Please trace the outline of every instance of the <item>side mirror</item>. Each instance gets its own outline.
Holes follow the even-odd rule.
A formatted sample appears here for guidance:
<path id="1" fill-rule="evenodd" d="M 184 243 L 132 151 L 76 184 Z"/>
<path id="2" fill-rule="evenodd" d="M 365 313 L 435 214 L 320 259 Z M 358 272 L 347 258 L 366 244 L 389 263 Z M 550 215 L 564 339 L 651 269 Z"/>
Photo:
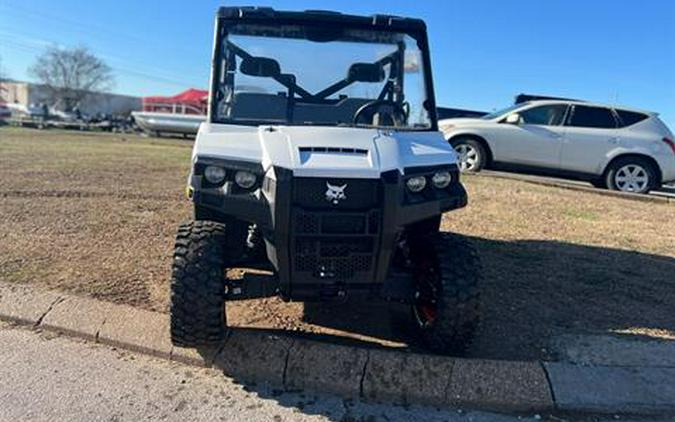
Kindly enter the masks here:
<path id="1" fill-rule="evenodd" d="M 348 73 L 347 80 L 351 82 L 361 82 L 378 83 L 383 81 L 385 77 L 384 70 L 382 66 L 378 64 L 364 63 L 355 63 L 350 66 Z"/>
<path id="2" fill-rule="evenodd" d="M 277 77 L 281 74 L 279 63 L 274 59 L 263 57 L 250 57 L 242 60 L 240 67 L 240 72 L 248 76 L 263 77 Z"/>
<path id="3" fill-rule="evenodd" d="M 506 118 L 505 122 L 509 124 L 517 125 L 521 124 L 522 120 L 522 117 L 517 113 L 510 113 Z"/>

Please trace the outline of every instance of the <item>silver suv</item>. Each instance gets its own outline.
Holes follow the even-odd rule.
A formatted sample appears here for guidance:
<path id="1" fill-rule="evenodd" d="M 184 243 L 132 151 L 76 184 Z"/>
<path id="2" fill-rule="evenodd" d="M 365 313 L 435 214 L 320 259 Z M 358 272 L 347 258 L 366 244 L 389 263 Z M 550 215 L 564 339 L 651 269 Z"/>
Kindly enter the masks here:
<path id="1" fill-rule="evenodd" d="M 461 118 L 440 120 L 439 126 L 460 157 L 462 171 L 476 172 L 486 167 L 505 167 L 513 169 L 548 173 L 589 181 L 595 186 L 628 192 L 645 193 L 675 179 L 675 146 L 673 134 L 658 117 L 656 113 L 578 101 L 538 100 L 518 104 L 479 118 Z"/>

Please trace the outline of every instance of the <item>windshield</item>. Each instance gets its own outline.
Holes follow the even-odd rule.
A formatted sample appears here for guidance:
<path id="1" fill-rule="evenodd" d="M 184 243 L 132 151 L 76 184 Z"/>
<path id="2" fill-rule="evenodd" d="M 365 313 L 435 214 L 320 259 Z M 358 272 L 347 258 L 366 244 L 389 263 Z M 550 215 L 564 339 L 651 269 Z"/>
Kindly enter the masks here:
<path id="1" fill-rule="evenodd" d="M 519 103 L 503 109 L 499 110 L 496 111 L 486 115 L 485 115 L 480 118 L 486 120 L 491 120 L 499 117 L 506 114 L 514 110 L 522 107 L 528 104 L 526 103 Z"/>
<path id="2" fill-rule="evenodd" d="M 214 115 L 212 120 L 217 122 L 253 124 L 334 125 L 346 126 L 391 127 L 399 129 L 431 129 L 431 119 L 425 105 L 427 100 L 423 56 L 414 38 L 404 33 L 357 29 L 323 30 L 317 27 L 294 25 L 237 24 L 228 27 L 217 62 Z"/>

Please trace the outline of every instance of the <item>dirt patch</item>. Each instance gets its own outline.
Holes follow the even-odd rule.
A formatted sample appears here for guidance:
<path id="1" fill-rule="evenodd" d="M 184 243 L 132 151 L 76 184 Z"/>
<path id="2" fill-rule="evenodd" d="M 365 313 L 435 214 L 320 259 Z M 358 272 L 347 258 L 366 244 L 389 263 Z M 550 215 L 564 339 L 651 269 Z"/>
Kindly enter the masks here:
<path id="1" fill-rule="evenodd" d="M 675 316 L 671 310 L 675 299 L 675 205 L 627 200 L 500 179 L 465 177 L 471 204 L 465 209 L 444 215 L 443 229 L 471 236 L 483 258 L 486 276 L 483 297 L 484 320 L 471 356 L 502 359 L 549 358 L 548 339 L 561 334 L 588 332 L 620 332 L 671 338 L 675 335 Z M 179 221 L 190 218 L 190 203 L 182 197 L 189 164 L 191 142 L 116 135 L 97 135 L 68 132 L 0 128 L 0 279 L 20 283 L 35 283 L 163 312 L 167 309 L 169 271 L 175 228 Z M 386 306 L 284 303 L 275 298 L 228 304 L 228 318 L 233 325 L 277 328 L 404 347 L 389 330 Z"/>

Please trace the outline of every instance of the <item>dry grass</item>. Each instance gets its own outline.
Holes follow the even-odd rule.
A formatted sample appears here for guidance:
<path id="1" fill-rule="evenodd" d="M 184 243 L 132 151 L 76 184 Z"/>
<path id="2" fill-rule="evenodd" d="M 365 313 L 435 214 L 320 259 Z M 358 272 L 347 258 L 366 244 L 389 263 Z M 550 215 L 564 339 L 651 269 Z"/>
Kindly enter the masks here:
<path id="1" fill-rule="evenodd" d="M 182 195 L 189 164 L 190 143 L 172 140 L 158 140 L 127 136 L 54 131 L 39 131 L 2 128 L 0 132 L 0 209 L 0 278 L 16 282 L 37 283 L 92 295 L 106 300 L 129 303 L 153 309 L 164 309 L 167 298 L 167 269 L 170 265 L 172 244 L 176 223 L 189 215 L 189 205 Z"/>
<path id="2" fill-rule="evenodd" d="M 486 276 L 484 292 L 484 324 L 471 354 L 475 356 L 512 359 L 547 357 L 546 346 L 550 337 L 561 333 L 587 331 L 650 333 L 663 337 L 675 336 L 675 236 L 674 205 L 633 201 L 506 180 L 475 176 L 464 178 L 471 198 L 468 208 L 444 215 L 443 228 L 471 236 L 482 254 Z M 0 279 L 21 283 L 35 283 L 156 310 L 166 310 L 172 243 L 176 223 L 190 216 L 190 204 L 181 197 L 188 170 L 191 143 L 185 141 L 146 139 L 130 136 L 0 128 Z M 239 325 L 297 329 L 328 334 L 391 339 L 382 313 L 356 305 L 336 306 L 285 304 L 273 299 L 238 303 L 227 311 L 231 321 Z"/>
<path id="3" fill-rule="evenodd" d="M 675 300 L 675 206 L 671 204 L 644 202 L 491 178 L 474 176 L 465 178 L 472 204 L 464 210 L 444 215 L 443 228 L 472 236 L 483 257 L 486 277 L 483 331 L 474 348 L 475 353 L 491 357 L 531 358 L 548 357 L 548 341 L 551 336 L 569 332 L 631 332 L 642 335 L 650 331 L 664 338 L 675 334 L 675 315 L 672 311 Z"/>

